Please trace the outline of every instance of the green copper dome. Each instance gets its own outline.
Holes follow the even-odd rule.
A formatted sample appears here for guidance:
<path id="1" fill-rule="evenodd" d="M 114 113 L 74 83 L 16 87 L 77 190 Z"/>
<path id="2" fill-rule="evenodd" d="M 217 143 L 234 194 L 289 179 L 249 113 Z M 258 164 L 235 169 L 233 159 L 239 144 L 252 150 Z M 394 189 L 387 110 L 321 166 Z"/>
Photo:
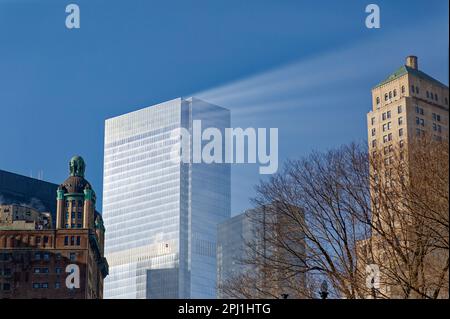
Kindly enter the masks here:
<path id="1" fill-rule="evenodd" d="M 72 157 L 69 163 L 69 166 L 70 176 L 84 177 L 85 169 L 85 163 L 82 157 L 80 156 L 76 156 Z"/>

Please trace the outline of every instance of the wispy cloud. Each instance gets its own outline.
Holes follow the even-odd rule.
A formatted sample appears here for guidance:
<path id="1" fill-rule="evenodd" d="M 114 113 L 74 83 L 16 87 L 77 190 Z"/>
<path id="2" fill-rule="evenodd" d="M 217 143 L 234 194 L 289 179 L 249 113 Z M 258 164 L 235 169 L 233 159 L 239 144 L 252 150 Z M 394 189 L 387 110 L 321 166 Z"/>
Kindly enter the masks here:
<path id="1" fill-rule="evenodd" d="M 268 112 L 293 107 L 302 107 L 328 94 L 339 95 L 347 95 L 351 93 L 352 88 L 368 78 L 377 78 L 382 73 L 386 74 L 395 66 L 399 66 L 406 55 L 411 54 L 422 55 L 426 58 L 434 61 L 442 61 L 442 55 L 447 52 L 448 44 L 448 19 L 447 22 L 439 21 L 433 21 L 428 24 L 406 29 L 402 29 L 385 36 L 371 36 L 364 41 L 351 46 L 323 53 L 313 58 L 300 60 L 296 62 L 218 87 L 194 95 L 216 104 L 230 108 L 234 116 L 258 116 L 258 112 L 263 116 Z M 430 34 L 436 34 L 437 29 L 442 36 L 429 37 Z M 426 39 L 426 45 L 417 39 Z"/>
<path id="2" fill-rule="evenodd" d="M 281 136 L 289 137 L 292 141 L 280 141 L 280 156 L 299 156 L 308 149 L 301 144 L 309 141 L 312 134 L 316 134 L 314 146 L 339 142 L 346 138 L 350 141 L 365 139 L 365 113 L 371 108 L 370 90 L 373 86 L 402 64 L 406 56 L 412 54 L 419 56 L 420 62 L 426 72 L 434 75 L 438 72 L 445 77 L 448 64 L 448 17 L 431 21 L 427 24 L 369 37 L 364 41 L 292 63 L 193 95 L 208 101 L 229 108 L 232 114 L 233 126 L 247 127 L 251 125 L 279 127 Z M 233 213 L 238 213 L 250 204 L 246 199 L 254 195 L 254 187 L 261 177 L 253 167 L 232 166 Z M 326 126 L 326 130 L 318 137 L 317 128 Z M 325 139 L 330 141 L 322 142 L 317 139 Z M 442 82 L 449 78 L 441 78 Z"/>

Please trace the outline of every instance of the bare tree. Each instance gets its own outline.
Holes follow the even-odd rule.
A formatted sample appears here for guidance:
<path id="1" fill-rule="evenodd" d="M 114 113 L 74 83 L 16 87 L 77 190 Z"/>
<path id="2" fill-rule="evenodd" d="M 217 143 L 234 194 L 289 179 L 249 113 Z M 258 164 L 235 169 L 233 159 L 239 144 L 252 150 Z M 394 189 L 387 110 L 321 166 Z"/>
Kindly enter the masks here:
<path id="1" fill-rule="evenodd" d="M 408 153 L 402 148 L 389 150 L 388 154 L 367 154 L 366 146 L 351 144 L 323 153 L 316 152 L 305 158 L 287 162 L 278 174 L 257 186 L 258 195 L 254 200 L 255 206 L 264 208 L 254 221 L 257 226 L 259 242 L 247 242 L 248 252 L 247 257 L 240 261 L 251 270 L 237 275 L 222 287 L 237 298 L 258 297 L 279 298 L 280 292 L 285 291 L 295 298 L 317 298 L 318 284 L 326 279 L 330 287 L 330 298 L 436 298 L 448 296 L 448 143 L 423 140 L 407 148 Z M 371 278 L 367 270 L 367 265 L 376 265 L 380 273 L 379 277 Z M 379 280 L 378 284 L 369 279 Z"/>
<path id="2" fill-rule="evenodd" d="M 448 208 L 448 141 L 437 142 L 431 139 L 422 138 L 412 141 L 409 145 L 388 150 L 383 150 L 383 154 L 374 154 L 369 158 L 372 206 L 371 219 L 372 236 L 368 240 L 371 244 L 365 247 L 366 253 L 360 256 L 360 260 L 367 259 L 380 266 L 381 278 L 381 288 L 379 292 L 382 297 L 411 298 L 429 298 L 448 297 L 448 241 L 449 231 Z"/>

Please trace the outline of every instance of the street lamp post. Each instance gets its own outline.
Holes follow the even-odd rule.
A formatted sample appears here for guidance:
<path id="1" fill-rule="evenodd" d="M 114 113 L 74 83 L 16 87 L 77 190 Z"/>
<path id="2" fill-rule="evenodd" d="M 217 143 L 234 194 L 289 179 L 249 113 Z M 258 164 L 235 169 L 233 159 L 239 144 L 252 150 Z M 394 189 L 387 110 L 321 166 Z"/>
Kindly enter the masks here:
<path id="1" fill-rule="evenodd" d="M 321 285 L 321 289 L 319 293 L 321 298 L 322 299 L 326 299 L 329 293 L 328 292 L 328 285 L 326 281 L 324 280 Z"/>

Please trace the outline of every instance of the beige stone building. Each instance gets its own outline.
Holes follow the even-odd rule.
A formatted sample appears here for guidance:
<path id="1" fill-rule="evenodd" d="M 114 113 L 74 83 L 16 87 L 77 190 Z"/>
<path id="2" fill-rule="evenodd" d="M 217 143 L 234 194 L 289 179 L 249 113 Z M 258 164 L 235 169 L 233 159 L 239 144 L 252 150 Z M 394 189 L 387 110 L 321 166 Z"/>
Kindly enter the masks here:
<path id="1" fill-rule="evenodd" d="M 448 87 L 425 73 L 419 70 L 417 56 L 407 56 L 405 64 L 372 89 L 372 109 L 367 115 L 369 149 L 372 153 L 378 150 L 385 156 L 389 157 L 389 153 L 393 151 L 393 146 L 397 143 L 400 148 L 405 146 L 415 136 L 421 136 L 427 133 L 435 139 L 439 140 L 448 135 L 449 95 Z"/>
<path id="2" fill-rule="evenodd" d="M 51 213 L 41 212 L 35 209 L 28 206 L 15 204 L 9 205 L 0 205 L 0 229 L 35 230 L 50 229 L 52 225 Z"/>
<path id="3" fill-rule="evenodd" d="M 372 216 L 372 223 L 379 223 L 381 229 L 390 227 L 397 240 L 408 242 L 412 236 L 406 223 L 403 219 L 402 208 L 395 209 L 397 215 L 393 216 L 386 207 L 400 200 L 391 197 L 400 194 L 396 190 L 384 197 L 378 193 L 378 183 L 388 183 L 405 178 L 409 179 L 415 168 L 410 155 L 417 139 L 423 137 L 436 141 L 448 140 L 449 134 L 449 92 L 447 86 L 423 72 L 419 69 L 418 58 L 414 56 L 407 56 L 405 64 L 372 89 L 372 109 L 367 115 L 369 152 L 375 164 L 377 173 L 374 173 L 374 165 L 371 166 L 371 176 L 376 175 L 374 184 L 371 180 L 372 212 L 378 216 Z M 359 243 L 360 248 L 371 246 L 372 254 L 377 255 L 374 259 L 379 262 L 384 260 L 386 265 L 391 262 L 389 255 L 383 247 L 385 239 L 374 235 Z M 396 288 L 387 284 L 380 284 L 379 291 L 385 296 L 396 298 Z M 390 169 L 400 163 L 405 166 L 405 175 L 396 179 L 389 174 Z M 402 272 L 401 261 L 396 267 Z M 435 257 L 431 257 L 428 263 L 436 261 Z M 389 282 L 389 279 L 381 278 L 381 282 Z M 426 277 L 427 269 L 422 270 Z M 386 201 L 390 201 L 385 207 Z M 398 237 L 396 235 L 398 226 Z M 366 257 L 366 261 L 371 259 Z"/>

